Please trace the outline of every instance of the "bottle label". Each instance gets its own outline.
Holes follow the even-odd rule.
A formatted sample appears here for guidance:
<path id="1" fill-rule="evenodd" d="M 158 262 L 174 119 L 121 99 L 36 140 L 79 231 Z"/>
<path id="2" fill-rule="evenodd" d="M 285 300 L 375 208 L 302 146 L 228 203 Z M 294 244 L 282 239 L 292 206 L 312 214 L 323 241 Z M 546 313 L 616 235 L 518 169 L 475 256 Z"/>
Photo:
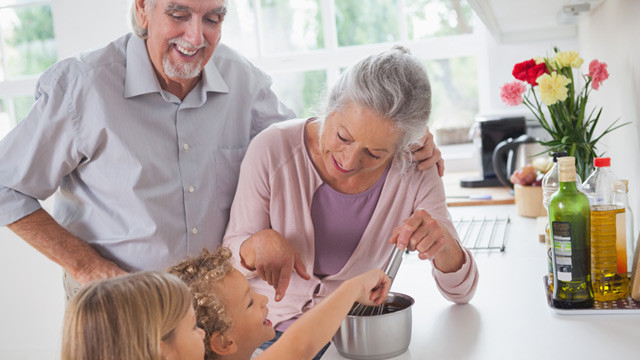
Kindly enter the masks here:
<path id="1" fill-rule="evenodd" d="M 572 259 L 571 236 L 571 223 L 554 221 L 552 224 L 554 255 L 556 267 L 556 276 L 558 280 L 567 282 L 572 281 Z"/>

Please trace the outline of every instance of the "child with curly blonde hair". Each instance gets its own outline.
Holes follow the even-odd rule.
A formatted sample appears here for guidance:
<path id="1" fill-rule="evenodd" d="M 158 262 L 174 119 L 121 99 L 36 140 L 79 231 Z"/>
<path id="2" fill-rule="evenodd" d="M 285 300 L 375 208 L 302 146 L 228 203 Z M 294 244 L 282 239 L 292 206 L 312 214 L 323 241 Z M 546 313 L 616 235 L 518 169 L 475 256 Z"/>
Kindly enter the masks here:
<path id="1" fill-rule="evenodd" d="M 275 337 L 275 331 L 271 322 L 267 318 L 267 297 L 254 292 L 248 281 L 231 263 L 231 251 L 224 247 L 212 252 L 204 249 L 199 256 L 187 259 L 167 270 L 182 279 L 189 287 L 194 297 L 194 305 L 199 325 L 205 332 L 205 360 L 230 359 L 248 360 L 261 344 Z M 386 274 L 377 268 L 346 281 L 318 305 L 311 309 L 291 325 L 281 338 L 256 358 L 260 360 L 277 359 L 311 359 L 329 341 L 352 306 L 356 301 L 366 305 L 379 305 L 386 299 L 390 285 L 390 281 Z"/>

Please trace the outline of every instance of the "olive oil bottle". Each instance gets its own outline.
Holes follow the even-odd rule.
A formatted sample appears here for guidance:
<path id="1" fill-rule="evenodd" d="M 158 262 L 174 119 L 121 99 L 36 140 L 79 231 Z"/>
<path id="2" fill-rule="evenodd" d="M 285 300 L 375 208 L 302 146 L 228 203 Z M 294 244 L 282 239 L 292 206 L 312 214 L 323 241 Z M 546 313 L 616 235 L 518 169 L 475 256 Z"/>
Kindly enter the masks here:
<path id="1" fill-rule="evenodd" d="M 590 277 L 591 264 L 590 251 L 590 209 L 589 200 L 585 194 L 579 191 L 576 185 L 575 158 L 569 156 L 558 158 L 558 170 L 559 190 L 551 197 L 548 208 L 554 280 L 552 298 L 554 308 L 592 308 L 594 299 Z"/>
<path id="2" fill-rule="evenodd" d="M 626 217 L 626 186 L 609 170 L 610 164 L 610 158 L 594 158 L 595 171 L 584 181 L 582 188 L 589 199 L 591 208 L 591 278 L 595 301 L 609 301 L 622 299 L 629 296 L 629 281 L 627 259 Z"/>

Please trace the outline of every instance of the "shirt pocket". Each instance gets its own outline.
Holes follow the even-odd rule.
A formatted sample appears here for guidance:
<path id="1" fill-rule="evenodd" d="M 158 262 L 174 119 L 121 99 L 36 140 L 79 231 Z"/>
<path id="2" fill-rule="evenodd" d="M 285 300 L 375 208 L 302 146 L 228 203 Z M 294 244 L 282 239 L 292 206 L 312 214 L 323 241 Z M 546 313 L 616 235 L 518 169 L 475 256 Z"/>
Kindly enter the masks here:
<path id="1" fill-rule="evenodd" d="M 231 149 L 220 148 L 216 150 L 215 157 L 215 168 L 217 200 L 217 205 L 220 210 L 225 211 L 229 211 L 234 197 L 238 182 L 241 163 L 246 153 L 247 147 Z"/>

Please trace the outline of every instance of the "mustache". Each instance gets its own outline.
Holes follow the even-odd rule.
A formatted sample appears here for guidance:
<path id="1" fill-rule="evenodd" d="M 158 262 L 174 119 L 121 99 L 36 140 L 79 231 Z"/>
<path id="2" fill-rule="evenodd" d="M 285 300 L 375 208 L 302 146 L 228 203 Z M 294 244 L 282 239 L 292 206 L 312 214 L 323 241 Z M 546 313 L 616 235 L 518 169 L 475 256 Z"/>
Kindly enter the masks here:
<path id="1" fill-rule="evenodd" d="M 193 49 L 197 50 L 205 48 L 209 46 L 209 43 L 205 38 L 203 42 L 200 46 L 196 46 L 189 42 L 181 38 L 173 38 L 168 41 L 169 46 L 170 45 L 174 45 L 174 44 L 187 49 Z"/>

